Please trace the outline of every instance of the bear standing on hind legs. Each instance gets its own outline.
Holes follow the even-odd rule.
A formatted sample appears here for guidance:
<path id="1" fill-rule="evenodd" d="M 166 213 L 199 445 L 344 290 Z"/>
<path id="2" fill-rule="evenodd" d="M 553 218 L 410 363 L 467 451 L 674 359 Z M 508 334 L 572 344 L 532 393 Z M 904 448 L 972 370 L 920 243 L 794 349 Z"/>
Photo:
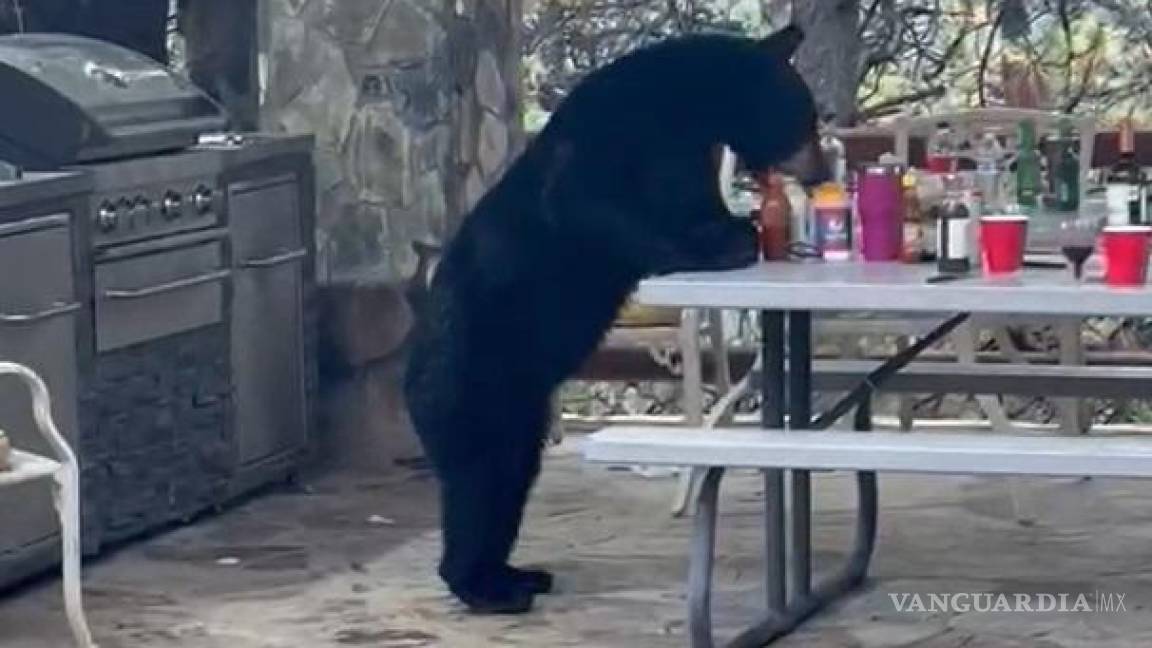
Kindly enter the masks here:
<path id="1" fill-rule="evenodd" d="M 451 591 L 475 613 L 521 613 L 530 610 L 535 596 L 552 590 L 552 575 L 509 565 L 528 495 L 539 472 L 552 392 L 591 354 L 642 277 L 677 271 L 733 269 L 754 263 L 759 255 L 754 224 L 728 213 L 717 186 L 714 147 L 727 144 L 754 171 L 774 169 L 795 175 L 808 185 L 825 179 L 826 171 L 819 153 L 816 110 L 809 89 L 788 62 L 803 35 L 792 26 L 762 40 L 707 35 L 675 39 L 632 53 L 589 75 L 563 103 L 548 124 L 464 220 L 441 261 L 413 336 L 405 390 L 414 426 L 441 485 L 443 548 L 439 572 Z"/>

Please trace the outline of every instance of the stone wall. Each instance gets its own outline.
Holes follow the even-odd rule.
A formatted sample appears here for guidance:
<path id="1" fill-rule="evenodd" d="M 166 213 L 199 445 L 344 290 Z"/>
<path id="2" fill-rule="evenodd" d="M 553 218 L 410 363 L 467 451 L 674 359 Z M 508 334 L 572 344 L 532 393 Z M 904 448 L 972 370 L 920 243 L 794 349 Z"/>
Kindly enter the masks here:
<path id="1" fill-rule="evenodd" d="M 517 60 L 516 26 L 519 22 L 519 0 L 265 0 L 261 63 L 263 74 L 262 118 L 266 129 L 317 134 L 319 220 L 318 225 L 319 270 L 322 283 L 349 280 L 393 283 L 409 278 L 417 263 L 410 244 L 414 239 L 441 243 L 464 212 L 501 172 L 518 139 Z"/>
<path id="2" fill-rule="evenodd" d="M 322 457 L 341 465 L 379 469 L 392 459 L 417 453 L 400 397 L 402 358 L 398 350 L 413 320 L 402 290 L 418 265 L 411 242 L 444 243 L 466 212 L 502 172 L 521 139 L 518 92 L 520 0 L 263 0 L 260 31 L 261 121 L 265 130 L 314 133 L 317 141 L 317 275 L 321 283 L 322 379 L 320 446 Z"/>
<path id="3" fill-rule="evenodd" d="M 179 520 L 190 518 L 226 500 L 235 469 L 236 443 L 231 417 L 233 406 L 229 374 L 230 354 L 228 326 L 224 323 L 99 355 L 96 363 L 91 393 L 82 408 L 92 418 L 80 440 L 79 449 L 84 460 L 82 480 L 85 549 L 93 554 L 102 544 L 120 541 Z"/>

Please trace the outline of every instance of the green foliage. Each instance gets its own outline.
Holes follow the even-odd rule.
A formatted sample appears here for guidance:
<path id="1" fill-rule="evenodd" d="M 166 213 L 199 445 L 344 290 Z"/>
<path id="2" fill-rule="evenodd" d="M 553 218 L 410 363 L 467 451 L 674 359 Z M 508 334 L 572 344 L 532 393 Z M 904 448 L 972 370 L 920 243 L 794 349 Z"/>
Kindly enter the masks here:
<path id="1" fill-rule="evenodd" d="M 860 39 L 865 53 L 859 64 L 859 118 L 866 120 L 908 110 L 915 112 L 1003 104 L 1010 92 L 1003 74 L 1005 60 L 1041 80 L 1048 108 L 1071 112 L 1093 111 L 1106 119 L 1134 113 L 1139 118 L 1152 117 L 1148 88 L 1152 86 L 1152 12 L 1143 0 L 857 0 L 860 15 L 859 33 L 842 35 L 844 39 Z M 634 48 L 676 34 L 718 30 L 760 35 L 789 20 L 788 2 L 779 0 L 537 0 L 525 8 L 524 81 L 527 91 L 526 122 L 529 130 L 542 124 L 549 112 L 582 75 Z"/>

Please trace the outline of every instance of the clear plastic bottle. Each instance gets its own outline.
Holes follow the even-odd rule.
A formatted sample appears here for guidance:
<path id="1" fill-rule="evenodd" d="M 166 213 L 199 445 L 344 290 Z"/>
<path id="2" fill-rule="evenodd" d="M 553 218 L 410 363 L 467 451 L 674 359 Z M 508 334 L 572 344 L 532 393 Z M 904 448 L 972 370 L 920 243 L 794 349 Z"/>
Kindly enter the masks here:
<path id="1" fill-rule="evenodd" d="M 832 174 L 832 181 L 842 186 L 847 182 L 847 163 L 845 146 L 841 139 L 836 136 L 831 125 L 827 124 L 822 130 L 820 142 L 821 150 Z"/>
<path id="2" fill-rule="evenodd" d="M 792 221 L 790 227 L 790 234 L 792 242 L 797 243 L 810 244 L 812 240 L 808 194 L 796 179 L 785 177 L 785 192 L 792 209 Z"/>
<path id="3" fill-rule="evenodd" d="M 939 122 L 935 131 L 927 142 L 926 159 L 926 166 L 929 173 L 946 174 L 955 173 L 957 166 L 957 145 L 953 131 L 947 122 Z"/>
<path id="4" fill-rule="evenodd" d="M 982 197 L 983 209 L 984 213 L 993 213 L 1002 208 L 1000 192 L 1002 169 L 1001 163 L 1004 158 L 1004 150 L 995 134 L 991 132 L 985 132 L 978 141 L 973 151 L 973 158 L 976 166 L 975 173 L 976 186 Z"/>

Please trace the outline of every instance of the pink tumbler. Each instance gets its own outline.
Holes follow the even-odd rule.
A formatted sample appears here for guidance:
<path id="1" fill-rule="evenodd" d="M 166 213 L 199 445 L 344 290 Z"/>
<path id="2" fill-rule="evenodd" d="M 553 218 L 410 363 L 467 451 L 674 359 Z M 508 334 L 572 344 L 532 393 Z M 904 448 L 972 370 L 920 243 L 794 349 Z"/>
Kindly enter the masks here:
<path id="1" fill-rule="evenodd" d="M 903 167 L 891 164 L 871 164 L 862 168 L 858 175 L 857 190 L 857 208 L 860 220 L 861 234 L 861 251 L 865 261 L 895 261 L 900 258 L 903 234 L 902 227 L 903 204 L 902 179 Z"/>

